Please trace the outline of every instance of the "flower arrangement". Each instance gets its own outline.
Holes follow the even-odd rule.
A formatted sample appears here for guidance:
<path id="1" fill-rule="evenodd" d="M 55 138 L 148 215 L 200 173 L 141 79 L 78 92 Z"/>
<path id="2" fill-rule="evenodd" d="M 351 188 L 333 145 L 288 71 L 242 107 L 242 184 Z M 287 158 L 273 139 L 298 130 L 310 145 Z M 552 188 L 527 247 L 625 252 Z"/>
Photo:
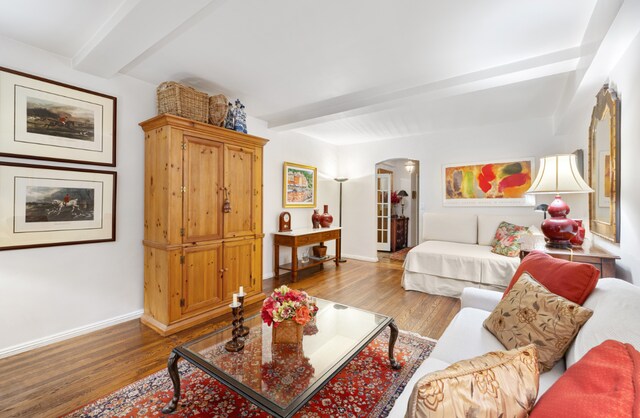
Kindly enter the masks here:
<path id="1" fill-rule="evenodd" d="M 401 198 L 396 191 L 392 191 L 391 196 L 391 204 L 393 204 L 395 205 L 401 202 Z"/>
<path id="2" fill-rule="evenodd" d="M 292 320 L 300 325 L 305 325 L 314 317 L 318 310 L 317 306 L 311 302 L 311 299 L 306 292 L 289 288 L 285 284 L 273 291 L 271 295 L 264 300 L 261 312 L 261 316 L 263 320 L 267 325 L 277 327 L 279 323 L 288 320 Z"/>

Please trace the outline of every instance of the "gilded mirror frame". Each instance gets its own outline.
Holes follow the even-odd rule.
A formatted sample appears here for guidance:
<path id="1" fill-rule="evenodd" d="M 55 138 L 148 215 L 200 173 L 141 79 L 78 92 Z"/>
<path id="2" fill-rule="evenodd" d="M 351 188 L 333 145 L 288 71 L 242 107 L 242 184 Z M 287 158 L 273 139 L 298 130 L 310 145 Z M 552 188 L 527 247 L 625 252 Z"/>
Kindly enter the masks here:
<path id="1" fill-rule="evenodd" d="M 616 92 L 606 84 L 605 84 L 596 96 L 596 104 L 593 109 L 589 131 L 589 185 L 596 191 L 589 194 L 589 211 L 590 229 L 593 234 L 617 243 L 620 239 L 620 108 L 621 104 Z M 599 179 L 600 174 L 606 167 L 600 167 L 601 163 L 596 141 L 598 128 L 607 117 L 609 121 L 609 175 L 603 178 L 609 187 L 609 220 L 598 219 L 597 208 L 600 190 L 603 186 L 603 179 Z"/>

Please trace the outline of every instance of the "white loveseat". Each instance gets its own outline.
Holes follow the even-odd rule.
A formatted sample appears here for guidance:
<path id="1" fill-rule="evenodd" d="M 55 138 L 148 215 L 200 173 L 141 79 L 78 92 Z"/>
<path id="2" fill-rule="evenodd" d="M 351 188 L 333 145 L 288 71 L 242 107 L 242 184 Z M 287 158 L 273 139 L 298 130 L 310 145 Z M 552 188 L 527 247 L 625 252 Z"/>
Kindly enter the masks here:
<path id="1" fill-rule="evenodd" d="M 402 285 L 405 290 L 414 290 L 437 295 L 459 297 L 464 288 L 472 287 L 496 290 L 505 290 L 520 262 L 519 257 L 508 257 L 491 252 L 491 244 L 499 224 L 503 221 L 526 227 L 539 226 L 543 219 L 541 214 L 533 212 L 525 215 L 487 215 L 436 213 L 425 213 L 423 217 L 423 242 L 409 251 L 405 259 Z"/>
<path id="2" fill-rule="evenodd" d="M 540 375 L 539 397 L 562 375 L 567 368 L 574 364 L 592 348 L 609 339 L 632 344 L 636 349 L 640 348 L 640 288 L 622 280 L 611 278 L 601 279 L 583 306 L 593 311 L 593 315 L 581 329 L 562 360 L 550 371 Z M 404 416 L 412 389 L 419 379 L 431 372 L 441 370 L 458 361 L 475 357 L 496 350 L 506 350 L 503 346 L 482 324 L 501 299 L 502 293 L 483 289 L 467 288 L 462 293 L 462 309 L 454 318 L 438 341 L 432 353 L 417 370 L 394 405 L 388 417 L 399 418 Z"/>

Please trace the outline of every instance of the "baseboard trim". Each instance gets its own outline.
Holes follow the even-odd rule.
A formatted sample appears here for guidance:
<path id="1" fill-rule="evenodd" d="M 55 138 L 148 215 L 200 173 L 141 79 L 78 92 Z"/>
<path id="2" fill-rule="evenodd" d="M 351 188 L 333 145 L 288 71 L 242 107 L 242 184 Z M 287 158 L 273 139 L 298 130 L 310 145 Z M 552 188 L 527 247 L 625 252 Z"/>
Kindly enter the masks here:
<path id="1" fill-rule="evenodd" d="M 124 322 L 141 317 L 144 312 L 142 309 L 133 312 L 97 322 L 73 329 L 65 331 L 45 337 L 9 347 L 4 349 L 0 349 L 0 359 L 28 351 L 51 344 L 95 331 Z"/>
<path id="2" fill-rule="evenodd" d="M 374 257 L 367 257 L 355 255 L 343 254 L 342 255 L 343 258 L 358 260 L 360 261 L 373 262 L 377 262 L 379 261 L 377 257 L 373 258 Z"/>

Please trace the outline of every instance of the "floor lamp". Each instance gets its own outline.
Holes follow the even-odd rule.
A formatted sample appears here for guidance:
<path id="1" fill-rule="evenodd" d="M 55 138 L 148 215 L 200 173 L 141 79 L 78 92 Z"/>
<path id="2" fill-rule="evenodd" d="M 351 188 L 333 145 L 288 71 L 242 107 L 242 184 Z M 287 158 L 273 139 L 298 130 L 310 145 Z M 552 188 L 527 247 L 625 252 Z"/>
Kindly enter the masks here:
<path id="1" fill-rule="evenodd" d="M 349 179 L 347 178 L 335 178 L 334 180 L 338 182 L 339 184 L 340 189 L 339 196 L 339 226 L 342 227 L 342 193 L 343 183 L 347 181 Z M 338 261 L 339 262 L 343 263 L 347 261 L 347 260 L 341 257 Z"/>

